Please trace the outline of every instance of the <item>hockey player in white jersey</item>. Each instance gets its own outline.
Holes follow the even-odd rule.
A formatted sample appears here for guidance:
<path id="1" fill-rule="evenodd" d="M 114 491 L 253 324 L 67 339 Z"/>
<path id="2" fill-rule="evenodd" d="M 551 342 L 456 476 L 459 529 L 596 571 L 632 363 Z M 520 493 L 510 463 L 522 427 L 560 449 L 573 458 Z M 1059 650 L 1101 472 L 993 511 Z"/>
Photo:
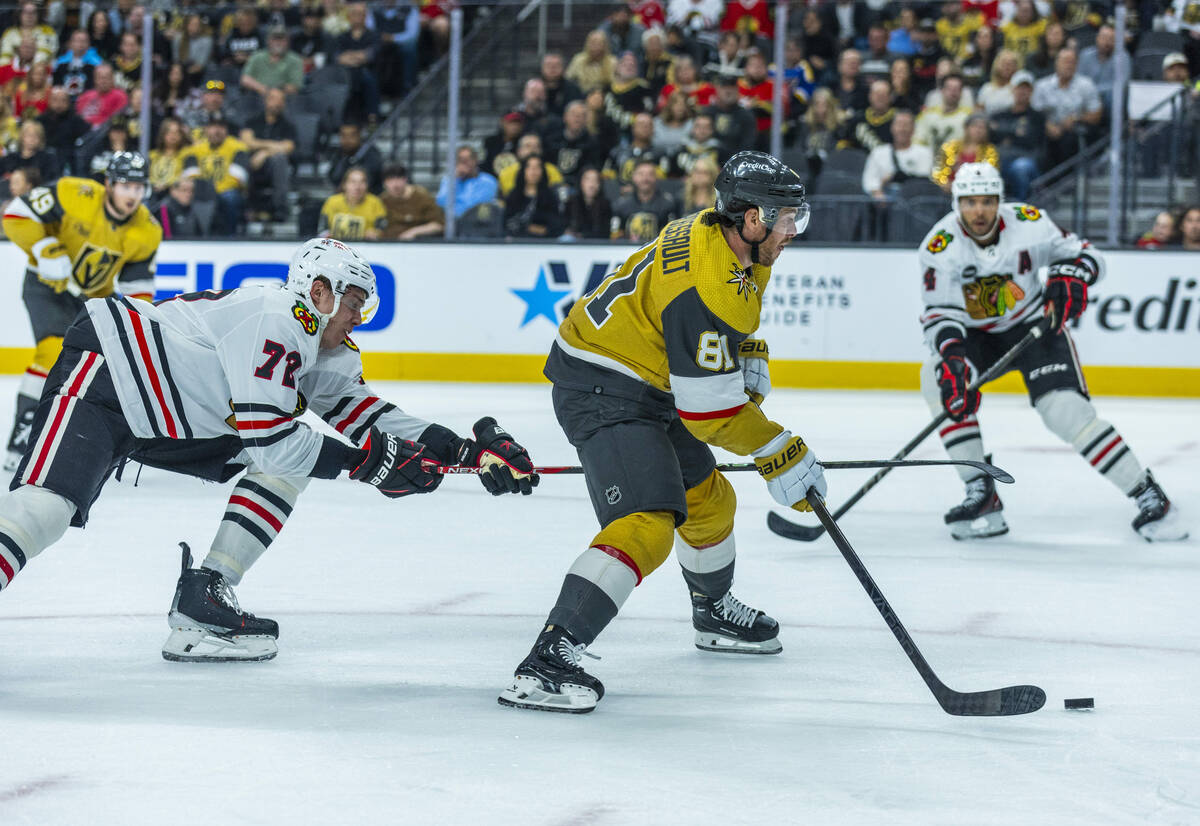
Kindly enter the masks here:
<path id="1" fill-rule="evenodd" d="M 314 238 L 295 253 L 285 284 L 187 294 L 153 305 L 116 296 L 89 301 L 65 336 L 62 353 L 46 381 L 29 444 L 6 496 L 0 498 L 0 590 L 7 586 L 28 561 L 60 538 L 69 525 L 82 526 L 107 477 L 125 459 L 224 483 L 242 472 L 208 556 L 199 569 L 190 569 L 187 553 L 169 618 L 172 631 L 162 654 L 176 660 L 262 660 L 275 656 L 278 624 L 241 611 L 231 589 L 276 536 L 310 477 L 335 478 L 344 471 L 393 498 L 436 490 L 442 478 L 434 464 L 487 468 L 481 478 L 490 492 L 530 492 L 537 479 L 527 452 L 488 417 L 476 422 L 473 439 L 462 439 L 448 428 L 408 415 L 377 396 L 362 380 L 361 358 L 348 333 L 371 316 L 377 301 L 373 270 L 358 254 L 338 241 Z M 296 419 L 307 409 L 321 416 L 353 444 L 315 431 Z"/>
<path id="2" fill-rule="evenodd" d="M 1049 430 L 1072 446 L 1095 469 L 1133 500 L 1138 511 L 1131 526 L 1148 541 L 1186 539 L 1177 511 L 1148 470 L 1143 468 L 1114 426 L 1096 416 L 1067 324 L 1080 316 L 1086 306 L 1088 289 L 1104 275 L 1104 258 L 1085 241 L 1055 225 L 1047 215 L 1032 205 L 1003 202 L 1003 184 L 997 169 L 983 162 L 962 165 L 951 186 L 955 208 L 929 231 L 919 249 L 924 309 L 921 320 L 930 355 L 921 372 L 921 390 L 934 413 L 945 407 L 952 421 L 938 431 L 949 455 L 956 459 L 984 460 L 984 450 L 976 413 L 981 394 L 968 386 L 1048 314 L 1051 330 L 1023 351 L 1012 367 L 1021 371 L 1031 402 Z M 997 536 L 1008 531 L 993 479 L 970 468 L 959 468 L 967 490 L 965 500 L 944 516 L 955 539 Z"/>

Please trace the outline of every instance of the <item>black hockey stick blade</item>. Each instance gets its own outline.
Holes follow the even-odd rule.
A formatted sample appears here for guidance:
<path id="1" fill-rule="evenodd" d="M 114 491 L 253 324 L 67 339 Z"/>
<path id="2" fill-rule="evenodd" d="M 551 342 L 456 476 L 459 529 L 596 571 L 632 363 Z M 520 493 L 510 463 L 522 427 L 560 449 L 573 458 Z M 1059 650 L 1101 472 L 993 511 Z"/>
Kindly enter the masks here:
<path id="1" fill-rule="evenodd" d="M 1015 481 L 1010 473 L 990 463 L 973 460 L 955 459 L 907 460 L 890 459 L 892 460 L 861 460 L 818 462 L 826 469 L 872 469 L 904 467 L 941 466 L 967 466 L 975 468 L 1001 483 L 1010 484 Z"/>
<path id="2" fill-rule="evenodd" d="M 810 526 L 794 523 L 784 518 L 774 511 L 769 511 L 767 517 L 767 523 L 769 530 L 778 535 L 788 539 L 807 542 L 815 541 L 826 532 L 821 524 Z"/>
<path id="3" fill-rule="evenodd" d="M 1046 694 L 1041 688 L 1031 685 L 1020 685 L 979 692 L 960 693 L 942 685 L 942 691 L 934 691 L 934 695 L 945 712 L 957 716 L 1013 716 L 1031 713 L 1037 711 L 1043 707 L 1046 701 Z"/>

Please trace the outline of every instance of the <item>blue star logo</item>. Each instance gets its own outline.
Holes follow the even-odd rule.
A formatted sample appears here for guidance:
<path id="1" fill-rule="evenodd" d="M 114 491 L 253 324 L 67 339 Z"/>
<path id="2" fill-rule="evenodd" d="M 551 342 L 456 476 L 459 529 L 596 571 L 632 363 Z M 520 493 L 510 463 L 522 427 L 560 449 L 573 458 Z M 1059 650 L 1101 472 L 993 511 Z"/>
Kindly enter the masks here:
<path id="1" fill-rule="evenodd" d="M 553 289 L 547 281 L 546 273 L 544 268 L 539 268 L 537 280 L 533 288 L 525 290 L 511 289 L 511 291 L 526 304 L 525 314 L 520 326 L 524 327 L 537 317 L 543 316 L 557 327 L 559 323 L 557 312 L 557 304 L 565 297 L 571 294 L 570 289 L 562 290 Z"/>

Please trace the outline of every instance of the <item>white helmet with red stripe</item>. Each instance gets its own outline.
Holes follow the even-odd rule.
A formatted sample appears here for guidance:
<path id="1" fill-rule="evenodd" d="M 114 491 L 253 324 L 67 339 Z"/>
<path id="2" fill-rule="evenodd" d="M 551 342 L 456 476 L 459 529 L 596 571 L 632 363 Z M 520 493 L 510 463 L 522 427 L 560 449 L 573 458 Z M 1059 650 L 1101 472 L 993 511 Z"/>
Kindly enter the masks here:
<path id="1" fill-rule="evenodd" d="M 342 298 L 347 288 L 353 286 L 362 289 L 366 295 L 362 311 L 362 323 L 368 322 L 378 306 L 374 272 L 369 264 L 353 249 L 340 241 L 328 238 L 314 238 L 304 243 L 292 256 L 284 288 L 293 292 L 310 302 L 312 283 L 319 278 L 328 283 L 334 296 L 334 305 L 329 313 L 323 314 L 312 308 L 320 318 L 322 328 L 338 310 Z"/>

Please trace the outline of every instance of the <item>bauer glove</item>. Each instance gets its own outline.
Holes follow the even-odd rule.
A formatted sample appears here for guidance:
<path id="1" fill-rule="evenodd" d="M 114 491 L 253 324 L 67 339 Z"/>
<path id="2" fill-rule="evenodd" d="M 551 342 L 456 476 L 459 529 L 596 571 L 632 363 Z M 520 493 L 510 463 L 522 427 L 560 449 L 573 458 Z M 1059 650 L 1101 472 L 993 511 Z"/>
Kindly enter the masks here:
<path id="1" fill-rule="evenodd" d="M 483 468 L 479 479 L 490 494 L 519 493 L 529 495 L 540 480 L 526 449 L 518 443 L 490 417 L 483 417 L 473 427 L 474 440 L 463 440 L 458 457 L 458 465 Z"/>
<path id="2" fill-rule="evenodd" d="M 761 405 L 771 389 L 769 370 L 769 351 L 765 341 L 757 339 L 747 339 L 740 344 L 738 350 L 743 372 L 745 392 L 756 403 Z"/>
<path id="3" fill-rule="evenodd" d="M 980 391 L 967 387 L 976 373 L 966 356 L 965 346 L 956 341 L 943 347 L 943 361 L 935 367 L 935 375 L 941 395 L 942 404 L 951 419 L 958 422 L 977 411 L 981 402 Z"/>
<path id="4" fill-rule="evenodd" d="M 814 488 L 823 501 L 827 491 L 827 486 L 821 465 L 817 462 L 813 453 L 800 437 L 794 437 L 786 430 L 753 454 L 758 471 L 766 483 L 771 496 L 780 504 L 801 511 L 812 511 L 811 506 L 806 498 L 810 488 Z"/>
<path id="5" fill-rule="evenodd" d="M 437 462 L 426 455 L 424 445 L 399 438 L 373 426 L 360 453 L 363 457 L 360 463 L 350 471 L 350 478 L 374 486 L 384 495 L 390 498 L 399 498 L 407 495 L 433 492 L 440 484 L 443 477 L 436 469 Z"/>
<path id="6" fill-rule="evenodd" d="M 1070 262 L 1057 262 L 1049 266 L 1047 283 L 1045 289 L 1046 311 L 1051 317 L 1051 329 L 1060 334 L 1067 323 L 1079 317 L 1087 306 L 1088 283 L 1092 274 L 1086 267 Z"/>
<path id="7" fill-rule="evenodd" d="M 53 289 L 56 293 L 60 293 L 67 289 L 69 280 L 71 276 L 71 262 L 64 247 L 56 237 L 51 236 L 42 239 L 33 245 L 31 250 L 36 262 L 37 276 L 40 281 Z"/>

